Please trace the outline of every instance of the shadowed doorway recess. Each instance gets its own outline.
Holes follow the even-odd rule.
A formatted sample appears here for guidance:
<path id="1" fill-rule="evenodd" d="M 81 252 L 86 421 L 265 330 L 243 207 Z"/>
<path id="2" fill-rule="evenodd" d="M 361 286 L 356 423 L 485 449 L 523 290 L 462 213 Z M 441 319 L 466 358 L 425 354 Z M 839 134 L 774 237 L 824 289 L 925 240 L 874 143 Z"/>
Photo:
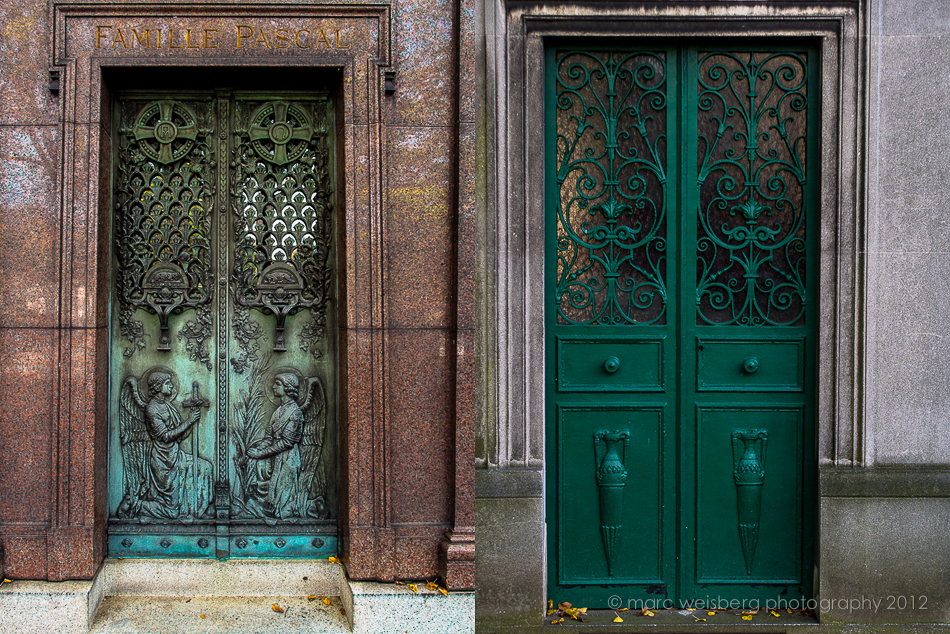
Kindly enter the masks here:
<path id="1" fill-rule="evenodd" d="M 113 248 L 109 454 L 109 555 L 115 557 L 316 557 L 337 552 L 338 497 L 336 287 L 334 124 L 332 103 L 324 93 L 286 93 L 219 90 L 212 92 L 128 92 L 117 99 L 114 111 Z"/>

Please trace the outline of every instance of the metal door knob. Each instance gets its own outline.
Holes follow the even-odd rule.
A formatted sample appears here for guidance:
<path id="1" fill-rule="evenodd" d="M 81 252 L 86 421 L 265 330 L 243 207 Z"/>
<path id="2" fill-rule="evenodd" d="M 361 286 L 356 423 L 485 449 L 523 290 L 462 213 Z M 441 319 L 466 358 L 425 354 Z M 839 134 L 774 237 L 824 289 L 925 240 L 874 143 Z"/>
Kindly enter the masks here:
<path id="1" fill-rule="evenodd" d="M 604 367 L 605 371 L 611 374 L 617 372 L 620 368 L 621 364 L 619 358 L 615 357 L 608 357 L 604 362 Z"/>
<path id="2" fill-rule="evenodd" d="M 756 372 L 759 368 L 759 363 L 756 357 L 748 357 L 743 361 L 742 365 L 742 369 L 748 374 L 752 374 Z"/>

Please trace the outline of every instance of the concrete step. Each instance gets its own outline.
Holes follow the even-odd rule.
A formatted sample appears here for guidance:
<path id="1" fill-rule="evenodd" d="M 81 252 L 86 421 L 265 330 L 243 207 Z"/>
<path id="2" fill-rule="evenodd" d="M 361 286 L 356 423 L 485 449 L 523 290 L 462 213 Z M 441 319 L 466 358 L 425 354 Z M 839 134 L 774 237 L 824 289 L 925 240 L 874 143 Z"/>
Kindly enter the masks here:
<path id="1" fill-rule="evenodd" d="M 339 596 L 347 583 L 343 567 L 327 560 L 299 559 L 288 560 L 234 559 L 221 562 L 213 559 L 112 559 L 106 561 L 102 570 L 105 596 L 218 597 L 236 596 L 251 597 L 259 596 L 304 597 L 311 595 Z"/>
<path id="2" fill-rule="evenodd" d="M 186 559 L 107 560 L 93 580 L 58 582 L 24 581 L 0 584 L 0 634 L 18 634 L 231 634 L 327 633 L 332 634 L 472 634 L 474 627 L 474 592 L 441 594 L 418 584 L 416 593 L 406 584 L 348 581 L 342 566 L 323 560 L 233 560 L 225 561 Z M 311 595 L 330 597 L 330 604 L 308 599 Z M 274 603 L 285 611 L 273 611 Z"/>
<path id="3" fill-rule="evenodd" d="M 347 582 L 342 566 L 325 560 L 282 560 L 234 559 L 222 562 L 206 559 L 119 559 L 106 561 L 102 570 L 104 599 L 96 613 L 90 631 L 96 634 L 158 634 L 197 633 L 273 634 L 294 633 L 349 633 L 351 628 L 340 597 Z M 329 606 L 322 601 L 322 596 L 330 600 Z"/>
<path id="4" fill-rule="evenodd" d="M 349 625 L 341 610 L 342 606 L 339 597 L 334 597 L 328 606 L 318 599 L 310 601 L 305 597 L 273 596 L 215 596 L 190 598 L 176 597 L 111 596 L 104 599 L 96 615 L 90 630 L 91 634 L 287 634 L 350 634 Z M 276 612 L 272 605 L 278 605 L 283 612 Z"/>

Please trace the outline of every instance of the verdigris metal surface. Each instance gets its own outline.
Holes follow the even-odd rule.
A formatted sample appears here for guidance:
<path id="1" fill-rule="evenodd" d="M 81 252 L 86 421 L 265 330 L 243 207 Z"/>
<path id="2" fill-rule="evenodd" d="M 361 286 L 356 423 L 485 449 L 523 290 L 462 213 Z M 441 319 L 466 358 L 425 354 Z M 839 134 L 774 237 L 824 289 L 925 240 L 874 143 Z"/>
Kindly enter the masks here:
<path id="1" fill-rule="evenodd" d="M 335 553 L 337 545 L 336 322 L 331 307 L 335 290 L 333 116 L 327 96 L 220 91 L 204 94 L 127 94 L 118 101 L 115 163 L 114 272 L 109 482 L 110 554 L 114 556 L 311 557 Z"/>

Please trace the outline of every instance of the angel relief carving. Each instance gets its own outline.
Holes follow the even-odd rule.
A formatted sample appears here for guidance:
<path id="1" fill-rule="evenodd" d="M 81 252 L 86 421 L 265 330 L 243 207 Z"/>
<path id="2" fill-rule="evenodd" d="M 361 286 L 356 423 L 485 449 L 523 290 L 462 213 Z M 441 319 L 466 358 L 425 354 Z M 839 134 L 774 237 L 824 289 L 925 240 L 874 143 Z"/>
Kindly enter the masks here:
<path id="1" fill-rule="evenodd" d="M 326 425 L 326 404 L 324 387 L 319 377 L 303 377 L 293 370 L 283 370 L 274 374 L 271 390 L 276 406 L 265 426 L 261 407 L 254 408 L 259 413 L 255 434 L 252 430 L 234 459 L 239 474 L 234 499 L 238 517 L 262 519 L 267 524 L 313 518 L 324 518 L 328 516 L 325 498 L 325 476 L 321 459 Z"/>
<path id="2" fill-rule="evenodd" d="M 177 376 L 165 368 L 152 368 L 141 377 L 147 388 L 148 398 L 142 395 L 138 379 L 131 375 L 122 384 L 120 399 L 119 422 L 123 464 L 124 496 L 117 510 L 117 517 L 125 519 L 138 519 L 143 522 L 155 520 L 171 520 L 190 521 L 213 518 L 212 495 L 212 464 L 198 455 L 196 437 L 202 407 L 208 407 L 209 401 L 200 396 L 198 384 L 194 382 L 192 397 L 181 404 L 190 410 L 190 415 L 184 419 L 174 403 L 177 387 Z M 192 450 L 190 455 L 181 449 L 181 441 L 192 432 Z"/>

